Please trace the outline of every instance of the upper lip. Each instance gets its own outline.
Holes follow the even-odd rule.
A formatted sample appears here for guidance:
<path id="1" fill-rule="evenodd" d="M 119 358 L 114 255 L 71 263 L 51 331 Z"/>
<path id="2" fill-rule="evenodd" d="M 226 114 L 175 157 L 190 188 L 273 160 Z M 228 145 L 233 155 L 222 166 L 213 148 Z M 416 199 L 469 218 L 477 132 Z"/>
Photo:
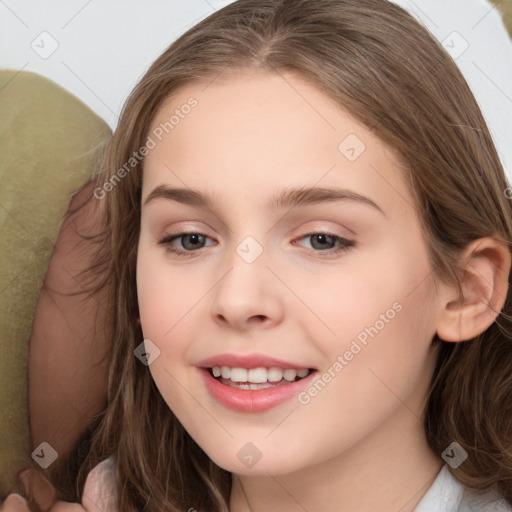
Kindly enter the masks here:
<path id="1" fill-rule="evenodd" d="M 310 369 L 311 367 L 300 364 L 282 360 L 264 355 L 265 354 L 248 354 L 246 355 L 225 353 L 213 356 L 205 359 L 196 364 L 198 367 L 207 368 L 211 368 L 214 366 L 226 366 L 232 368 L 244 368 L 248 369 L 264 367 L 266 368 L 275 367 L 283 369 Z"/>

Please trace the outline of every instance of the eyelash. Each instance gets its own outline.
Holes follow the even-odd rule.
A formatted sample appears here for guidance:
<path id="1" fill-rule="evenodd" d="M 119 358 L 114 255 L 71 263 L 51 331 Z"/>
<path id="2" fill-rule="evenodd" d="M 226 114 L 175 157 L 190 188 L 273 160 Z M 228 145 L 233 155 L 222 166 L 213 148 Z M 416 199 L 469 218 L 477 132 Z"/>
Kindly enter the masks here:
<path id="1" fill-rule="evenodd" d="M 335 256 L 341 253 L 348 251 L 351 247 L 355 246 L 355 242 L 326 231 L 316 232 L 308 233 L 297 239 L 300 240 L 317 235 L 324 235 L 333 238 L 335 242 L 338 242 L 342 244 L 334 248 L 322 251 L 311 249 L 314 254 L 319 255 L 326 258 Z M 209 239 L 209 237 L 203 233 L 196 231 L 189 231 L 167 236 L 160 240 L 158 244 L 165 246 L 166 252 L 174 254 L 179 257 L 194 257 L 196 252 L 198 252 L 205 247 L 201 247 L 200 249 L 187 251 L 175 248 L 170 244 L 175 240 L 188 235 L 197 234 Z"/>

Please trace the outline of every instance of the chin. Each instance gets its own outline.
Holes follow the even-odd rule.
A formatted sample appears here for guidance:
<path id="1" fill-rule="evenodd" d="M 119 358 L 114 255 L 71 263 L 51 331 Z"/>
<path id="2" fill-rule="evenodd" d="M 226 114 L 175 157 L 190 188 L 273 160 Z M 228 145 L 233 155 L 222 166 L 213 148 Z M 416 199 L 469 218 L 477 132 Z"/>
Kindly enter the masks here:
<path id="1" fill-rule="evenodd" d="M 238 454 L 228 457 L 226 451 L 219 453 L 206 452 L 209 458 L 217 465 L 223 469 L 234 474 L 246 476 L 261 476 L 289 474 L 301 469 L 303 467 L 300 462 L 292 457 L 284 457 L 282 454 L 278 456 L 273 448 L 271 454 L 265 457 L 265 453 L 261 453 L 261 458 L 257 459 L 243 461 L 249 456 L 250 449 L 241 453 L 239 458 Z M 241 450 L 237 448 L 237 453 Z M 253 456 L 257 456 L 255 452 Z"/>

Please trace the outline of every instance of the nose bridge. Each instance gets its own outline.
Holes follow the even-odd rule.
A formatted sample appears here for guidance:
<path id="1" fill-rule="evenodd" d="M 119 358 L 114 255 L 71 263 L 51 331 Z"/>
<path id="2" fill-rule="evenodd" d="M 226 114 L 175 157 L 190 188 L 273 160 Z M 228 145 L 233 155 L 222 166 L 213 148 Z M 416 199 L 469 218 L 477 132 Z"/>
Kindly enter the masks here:
<path id="1" fill-rule="evenodd" d="M 251 265 L 257 261 L 262 255 L 265 251 L 263 246 L 256 238 L 251 235 L 248 235 L 237 245 L 235 251 L 239 258 L 248 265 Z"/>
<path id="2" fill-rule="evenodd" d="M 265 286 L 267 280 L 265 274 L 269 273 L 266 264 L 268 255 L 262 244 L 257 241 L 253 236 L 246 236 L 242 241 L 230 248 L 231 254 L 224 256 L 224 261 L 229 267 L 229 271 L 219 284 L 219 291 L 227 294 L 227 298 L 241 303 L 255 300 L 257 295 L 261 296 L 269 288 Z"/>
<path id="3" fill-rule="evenodd" d="M 277 291 L 270 281 L 272 274 L 267 268 L 269 252 L 264 247 L 255 237 L 249 235 L 235 246 L 230 257 L 226 257 L 225 261 L 230 268 L 218 284 L 214 295 L 213 312 L 214 316 L 239 327 L 255 318 L 260 321 L 274 322 L 278 320 L 281 314 L 281 306 Z"/>

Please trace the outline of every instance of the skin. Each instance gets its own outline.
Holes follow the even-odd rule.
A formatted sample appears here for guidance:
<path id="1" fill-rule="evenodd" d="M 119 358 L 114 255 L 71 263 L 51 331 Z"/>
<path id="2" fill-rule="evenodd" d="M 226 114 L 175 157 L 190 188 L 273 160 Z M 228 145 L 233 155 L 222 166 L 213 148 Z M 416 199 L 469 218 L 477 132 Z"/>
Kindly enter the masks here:
<path id="1" fill-rule="evenodd" d="M 420 418 L 436 356 L 431 342 L 435 334 L 452 343 L 470 339 L 491 325 L 504 303 L 511 262 L 508 247 L 489 237 L 471 243 L 463 256 L 465 271 L 461 276 L 465 300 L 459 304 L 456 286 L 433 283 L 417 212 L 400 170 L 398 156 L 361 124 L 312 86 L 293 76 L 249 73 L 186 86 L 163 104 L 152 124 L 155 128 L 193 95 L 199 103 L 146 157 L 142 201 L 160 184 L 211 192 L 218 200 L 210 210 L 159 198 L 143 206 L 138 254 L 137 285 L 143 334 L 159 347 L 160 355 L 148 366 L 159 390 L 182 424 L 213 461 L 233 474 L 230 512 L 322 511 L 413 511 L 442 467 L 442 459 L 428 448 Z M 195 366 L 201 359 L 224 352 L 267 354 L 326 372 L 364 328 L 373 325 L 396 302 L 403 307 L 307 406 L 294 398 L 262 414 L 234 412 L 217 403 L 204 388 Z M 369 197 L 385 212 L 348 200 L 271 211 L 261 205 L 283 188 L 304 186 L 344 187 Z M 186 259 L 170 252 L 159 241 L 180 229 L 207 235 L 205 246 Z M 356 245 L 334 256 L 321 256 L 308 234 L 330 232 L 353 241 Z M 364 152 L 352 163 L 337 149 L 340 142 L 353 133 L 367 146 Z M 245 236 L 255 237 L 264 252 L 249 265 L 235 251 Z M 255 444 L 263 457 L 248 469 L 236 455 L 247 442 Z M 72 512 L 77 505 L 58 502 L 50 509 Z M 185 250 L 183 237 L 170 245 Z M 8 512 L 29 508 L 4 508 Z"/>
<path id="2" fill-rule="evenodd" d="M 234 474 L 230 512 L 297 510 L 350 511 L 413 511 L 440 470 L 444 461 L 427 447 L 421 416 L 436 356 L 431 342 L 436 332 L 447 341 L 466 340 L 482 331 L 496 319 L 485 299 L 502 309 L 511 257 L 505 246 L 484 238 L 467 249 L 485 248 L 470 262 L 477 271 L 468 273 L 468 304 L 458 308 L 456 287 L 434 284 L 419 219 L 393 150 L 318 90 L 293 75 L 247 73 L 204 83 L 189 84 L 162 105 L 153 122 L 153 128 L 164 122 L 193 95 L 199 105 L 146 156 L 141 202 L 159 185 L 183 187 L 210 193 L 217 199 L 212 208 L 187 205 L 160 197 L 143 206 L 138 252 L 137 285 L 143 334 L 159 347 L 161 354 L 149 367 L 160 392 L 185 428 L 214 462 Z M 226 352 L 241 354 L 261 353 L 325 371 L 349 348 L 353 338 L 398 302 L 403 308 L 307 406 L 293 399 L 263 413 L 243 413 L 224 408 L 208 394 L 195 365 L 203 358 Z M 272 196 L 286 187 L 307 186 L 343 187 L 367 196 L 385 212 L 356 202 L 339 201 L 274 210 L 262 206 Z M 334 256 L 321 256 L 306 234 L 327 232 L 352 240 L 356 245 Z M 195 249 L 180 237 L 167 245 L 194 254 L 190 257 L 175 255 L 159 242 L 166 236 L 177 234 L 178 229 L 207 236 L 201 249 Z M 246 236 L 253 236 L 264 250 L 260 257 L 248 265 L 235 251 Z M 349 134 L 355 134 L 367 148 L 353 163 L 337 149 Z M 252 468 L 245 467 L 236 454 L 248 442 L 254 443 L 263 456 Z"/>

